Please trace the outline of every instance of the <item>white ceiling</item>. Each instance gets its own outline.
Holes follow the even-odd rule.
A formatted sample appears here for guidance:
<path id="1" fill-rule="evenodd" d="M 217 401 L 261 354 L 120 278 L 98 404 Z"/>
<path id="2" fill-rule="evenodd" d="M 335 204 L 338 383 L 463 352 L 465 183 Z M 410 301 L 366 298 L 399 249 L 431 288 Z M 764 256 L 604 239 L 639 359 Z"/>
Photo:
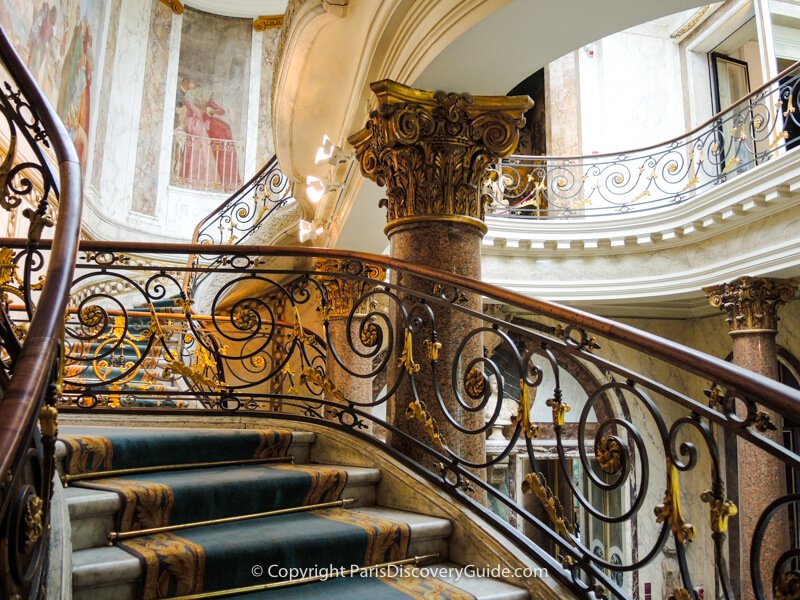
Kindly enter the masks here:
<path id="1" fill-rule="evenodd" d="M 184 0 L 185 5 L 202 11 L 226 16 L 246 18 L 253 18 L 264 15 L 264 16 L 281 15 L 285 13 L 288 0 L 226 0 L 223 2 L 219 0 Z"/>

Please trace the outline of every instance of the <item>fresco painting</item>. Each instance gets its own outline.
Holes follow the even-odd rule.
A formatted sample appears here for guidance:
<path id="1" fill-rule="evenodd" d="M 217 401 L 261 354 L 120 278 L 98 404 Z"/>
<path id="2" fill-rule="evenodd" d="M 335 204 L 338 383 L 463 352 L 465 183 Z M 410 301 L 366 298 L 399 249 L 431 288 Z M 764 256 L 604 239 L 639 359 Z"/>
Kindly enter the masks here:
<path id="1" fill-rule="evenodd" d="M 97 64 L 101 49 L 100 38 L 107 4 L 102 0 L 0 0 L 0 22 L 30 68 L 33 75 L 64 121 L 77 149 L 81 164 L 85 166 L 88 144 L 94 69 Z"/>
<path id="2" fill-rule="evenodd" d="M 200 190 L 229 192 L 238 189 L 242 183 L 243 153 L 246 128 L 246 112 L 249 84 L 245 75 L 249 69 L 252 33 L 250 21 L 213 15 L 187 9 L 183 17 L 176 99 L 172 178 L 173 184 Z"/>

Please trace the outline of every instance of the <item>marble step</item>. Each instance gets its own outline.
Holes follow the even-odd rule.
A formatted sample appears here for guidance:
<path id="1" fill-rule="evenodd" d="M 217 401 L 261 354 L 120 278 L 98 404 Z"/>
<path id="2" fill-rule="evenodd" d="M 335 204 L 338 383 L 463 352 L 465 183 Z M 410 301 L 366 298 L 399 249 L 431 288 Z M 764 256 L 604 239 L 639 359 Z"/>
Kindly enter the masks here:
<path id="1" fill-rule="evenodd" d="M 108 532 L 114 530 L 116 515 L 121 505 L 120 496 L 113 492 L 77 487 L 69 487 L 65 491 L 72 531 L 72 550 L 78 550 L 106 545 L 106 536 Z M 349 506 L 353 508 L 370 506 L 375 503 L 376 486 L 382 476 L 380 470 L 375 468 L 355 467 L 342 467 L 347 470 L 348 480 L 341 497 L 354 499 L 357 501 Z"/>
<path id="2" fill-rule="evenodd" d="M 142 571 L 139 559 L 117 547 L 99 547 L 78 550 L 73 553 L 73 568 L 72 572 L 73 600 L 135 600 L 139 581 Z M 353 510 L 409 524 L 411 532 L 410 556 L 437 553 L 443 559 L 447 559 L 448 545 L 448 538 L 452 530 L 452 524 L 448 520 L 415 513 L 380 507 L 366 507 Z M 312 546 L 319 543 L 314 537 L 314 531 L 300 530 L 297 536 L 308 536 L 308 544 Z M 264 527 L 265 536 L 268 532 L 268 520 L 260 522 L 254 521 L 254 527 Z"/>
<path id="3" fill-rule="evenodd" d="M 292 432 L 292 441 L 288 450 L 288 455 L 294 457 L 294 462 L 298 464 L 307 463 L 309 459 L 310 448 L 317 437 L 313 432 Z M 66 446 L 61 440 L 57 440 L 55 446 L 56 466 L 59 473 L 63 475 L 63 460 L 66 455 Z M 79 430 L 85 431 L 87 428 L 74 428 L 65 426 L 60 428 L 62 434 L 67 435 Z M 105 428 L 99 427 L 97 428 L 90 428 L 101 434 L 103 429 L 113 430 L 113 427 Z M 189 429 L 179 430 L 188 435 L 191 430 Z M 173 430 L 175 428 L 163 428 Z M 149 427 L 151 430 L 156 428 Z M 143 427 L 142 430 L 148 429 Z"/>

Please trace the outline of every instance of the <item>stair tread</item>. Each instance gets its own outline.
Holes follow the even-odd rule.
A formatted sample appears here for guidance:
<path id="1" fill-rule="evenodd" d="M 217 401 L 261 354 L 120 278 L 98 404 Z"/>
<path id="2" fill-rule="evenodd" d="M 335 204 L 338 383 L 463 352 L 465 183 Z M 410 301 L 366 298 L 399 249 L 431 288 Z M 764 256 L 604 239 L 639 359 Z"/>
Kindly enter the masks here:
<path id="1" fill-rule="evenodd" d="M 197 444 L 213 438 L 219 439 L 227 437 L 235 438 L 245 434 L 252 434 L 257 429 L 211 428 L 193 428 L 189 429 L 146 427 L 86 427 L 62 426 L 59 433 L 61 437 L 84 435 L 92 435 L 108 437 L 123 435 L 143 443 L 157 439 L 166 444 L 173 444 L 176 452 L 193 443 Z M 292 444 L 301 444 L 305 445 L 313 443 L 316 437 L 314 433 L 292 431 Z M 63 440 L 59 439 L 56 443 L 56 458 L 64 458 L 67 452 L 67 448 Z"/>
<path id="2" fill-rule="evenodd" d="M 66 489 L 65 494 L 71 518 L 76 519 L 115 513 L 121 508 L 121 499 L 117 492 L 74 486 Z M 203 469 L 161 472 L 148 478 L 161 480 L 180 474 L 180 478 L 184 483 L 194 481 L 207 484 L 208 474 L 219 472 L 229 475 L 228 479 L 236 480 L 239 475 L 252 471 L 255 467 L 249 466 L 230 466 Z M 347 488 L 372 485 L 376 484 L 381 479 L 381 471 L 376 468 L 352 466 L 326 465 L 313 464 L 308 466 L 323 468 L 338 468 L 347 471 L 348 479 L 342 497 L 346 497 Z M 123 477 L 118 479 L 148 480 L 147 474 L 137 476 Z M 101 479 L 94 482 L 101 483 Z"/>
<path id="3" fill-rule="evenodd" d="M 192 528 L 193 535 L 202 537 L 204 546 L 209 547 L 218 544 L 227 544 L 228 551 L 244 557 L 254 544 L 254 540 L 272 539 L 278 549 L 287 535 L 296 540 L 304 538 L 303 545 L 314 548 L 325 542 L 325 527 L 319 525 L 327 523 L 327 519 L 319 522 L 320 517 L 311 512 L 251 520 L 230 524 L 222 528 L 214 525 Z M 73 556 L 73 586 L 81 588 L 97 585 L 129 581 L 131 577 L 136 578 L 141 571 L 138 559 L 118 547 L 101 547 L 76 551 Z M 412 543 L 437 538 L 444 538 L 450 534 L 452 526 L 449 520 L 420 514 L 379 507 L 352 509 L 366 514 L 409 524 Z M 285 527 L 281 533 L 274 527 L 270 530 L 270 526 L 279 523 Z M 135 562 L 137 575 L 131 574 Z M 121 567 L 123 572 L 117 573 Z"/>

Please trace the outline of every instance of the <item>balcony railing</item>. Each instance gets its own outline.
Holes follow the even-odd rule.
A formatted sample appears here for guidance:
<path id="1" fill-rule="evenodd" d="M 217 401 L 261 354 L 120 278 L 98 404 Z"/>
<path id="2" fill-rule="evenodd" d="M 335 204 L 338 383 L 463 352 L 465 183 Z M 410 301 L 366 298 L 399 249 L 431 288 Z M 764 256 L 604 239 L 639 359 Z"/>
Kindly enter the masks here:
<path id="1" fill-rule="evenodd" d="M 661 144 L 623 153 L 568 157 L 514 155 L 505 159 L 491 171 L 486 184 L 486 192 L 492 200 L 486 212 L 494 216 L 535 219 L 610 218 L 647 211 L 663 210 L 689 202 L 699 194 L 775 157 L 797 145 L 800 134 L 800 116 L 798 112 L 798 93 L 800 89 L 800 63 L 796 63 L 777 77 L 689 133 Z"/>
<path id="2" fill-rule="evenodd" d="M 374 437 L 390 432 L 393 455 L 492 522 L 505 537 L 583 598 L 632 598 L 637 580 L 663 578 L 662 562 L 672 559 L 681 578 L 667 594 L 697 600 L 696 583 L 702 582 L 710 593 L 717 580 L 717 597 L 734 598 L 727 559 L 727 522 L 737 517 L 721 462 L 727 444 L 744 444 L 739 452 L 760 452 L 768 464 L 795 479 L 800 471 L 800 455 L 776 442 L 768 432 L 782 420 L 800 420 L 800 392 L 710 356 L 625 325 L 450 274 L 380 256 L 312 248 L 176 245 L 84 242 L 77 266 L 67 324 L 62 410 L 147 412 L 151 414 L 242 414 L 314 423 L 343 430 L 367 443 L 385 445 Z M 753 540 L 751 564 L 755 598 L 766 598 L 765 589 L 783 594 L 799 577 L 790 540 L 780 556 L 760 548 L 784 544 L 767 532 L 783 523 L 783 511 L 800 507 L 800 497 L 774 487 L 775 499 L 763 512 L 756 528 L 741 535 Z M 199 274 L 211 269 L 226 276 L 226 283 L 215 295 L 207 318 L 194 315 L 181 283 L 185 269 L 174 257 L 202 252 L 215 257 L 213 268 L 196 264 L 188 269 Z M 482 300 L 505 305 L 526 318 L 508 320 L 471 309 Z M 360 384 L 357 398 L 332 382 L 344 372 Z M 439 326 L 457 317 L 465 324 L 452 339 Z M 15 259 L 26 251 L 23 241 L 3 240 Z M 518 467 L 516 478 L 493 486 L 512 463 Z M 479 459 L 459 451 L 486 444 L 486 456 Z M 154 262 L 147 266 L 130 259 L 130 252 L 145 252 Z M 350 312 L 342 313 L 342 293 L 352 292 Z M 389 406 L 390 419 L 380 418 L 378 407 Z M 334 313 L 340 328 L 334 336 Z"/>
<path id="3" fill-rule="evenodd" d="M 176 129 L 173 133 L 173 142 L 171 176 L 171 184 L 177 186 L 199 191 L 230 193 L 236 191 L 242 184 L 243 162 L 244 158 L 243 145 L 240 141 L 204 137 L 192 135 Z"/>

